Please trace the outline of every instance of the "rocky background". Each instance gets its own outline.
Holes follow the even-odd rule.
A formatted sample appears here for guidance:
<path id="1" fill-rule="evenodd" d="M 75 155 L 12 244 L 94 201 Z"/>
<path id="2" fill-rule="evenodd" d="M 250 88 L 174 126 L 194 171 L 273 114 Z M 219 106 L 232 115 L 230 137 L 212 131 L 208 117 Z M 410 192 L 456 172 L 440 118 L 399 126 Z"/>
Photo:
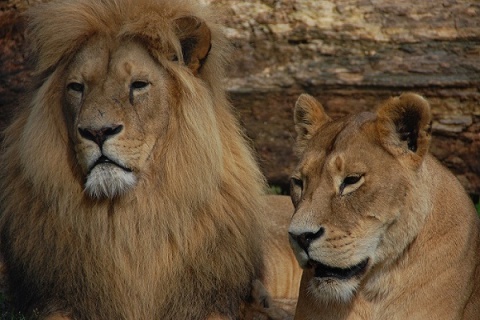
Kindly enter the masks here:
<path id="1" fill-rule="evenodd" d="M 247 132 L 257 150 L 262 169 L 270 182 L 286 191 L 289 177 L 296 160 L 292 152 L 294 137 L 292 110 L 297 97 L 302 92 L 310 93 L 320 100 L 331 115 L 336 116 L 364 110 L 373 110 L 380 101 L 406 91 L 415 91 L 427 97 L 431 103 L 434 115 L 432 153 L 453 171 L 469 193 L 478 197 L 480 189 L 480 3 L 476 0 L 447 0 L 429 1 L 407 0 L 340 0 L 332 1 L 310 0 L 202 0 L 218 7 L 220 20 L 227 26 L 225 30 L 234 47 L 232 64 L 229 71 L 228 88 L 233 103 Z M 27 7 L 42 0 L 0 0 L 0 125 L 7 123 L 11 113 L 25 89 L 30 74 L 25 47 L 21 14 Z"/>

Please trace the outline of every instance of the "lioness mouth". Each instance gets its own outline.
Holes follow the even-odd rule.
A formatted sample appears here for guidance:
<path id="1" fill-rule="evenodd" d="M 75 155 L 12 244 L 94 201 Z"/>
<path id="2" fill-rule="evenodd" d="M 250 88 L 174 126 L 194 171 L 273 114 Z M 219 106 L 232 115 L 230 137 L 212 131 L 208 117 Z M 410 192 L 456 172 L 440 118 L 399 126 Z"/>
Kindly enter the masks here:
<path id="1" fill-rule="evenodd" d="M 356 265 L 346 268 L 331 267 L 316 261 L 310 261 L 310 265 L 314 268 L 315 277 L 320 278 L 327 278 L 348 279 L 353 277 L 359 275 L 364 272 L 368 264 L 368 259 L 365 260 Z"/>
<path id="2" fill-rule="evenodd" d="M 95 167 L 98 165 L 103 164 L 111 164 L 117 166 L 127 172 L 132 172 L 132 170 L 121 165 L 113 161 L 107 157 L 103 155 L 100 157 L 99 157 L 90 170 L 90 171 Z"/>

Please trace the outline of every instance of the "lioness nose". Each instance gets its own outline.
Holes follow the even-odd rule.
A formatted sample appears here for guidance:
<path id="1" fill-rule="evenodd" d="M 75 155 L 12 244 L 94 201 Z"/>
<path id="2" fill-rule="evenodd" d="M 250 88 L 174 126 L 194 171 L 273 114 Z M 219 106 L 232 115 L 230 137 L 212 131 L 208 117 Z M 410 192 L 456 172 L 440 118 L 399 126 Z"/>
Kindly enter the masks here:
<path id="1" fill-rule="evenodd" d="M 316 232 L 307 232 L 297 235 L 293 233 L 289 232 L 290 237 L 300 246 L 303 250 L 308 251 L 309 245 L 310 247 L 311 242 L 319 238 L 323 235 L 325 231 L 323 227 L 320 227 L 318 231 Z"/>
<path id="2" fill-rule="evenodd" d="M 86 139 L 95 142 L 100 148 L 105 141 L 113 136 L 117 135 L 119 133 L 123 130 L 123 125 L 112 125 L 114 126 L 105 127 L 97 129 L 91 128 L 83 128 L 79 127 L 78 130 L 81 136 Z"/>

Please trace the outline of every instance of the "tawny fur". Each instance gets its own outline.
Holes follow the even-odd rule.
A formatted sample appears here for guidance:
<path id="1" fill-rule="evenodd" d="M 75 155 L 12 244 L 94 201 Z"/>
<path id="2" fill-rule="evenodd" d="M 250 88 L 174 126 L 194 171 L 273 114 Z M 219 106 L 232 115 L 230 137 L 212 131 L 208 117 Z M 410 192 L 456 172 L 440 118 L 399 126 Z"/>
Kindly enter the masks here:
<path id="1" fill-rule="evenodd" d="M 225 96 L 223 83 L 225 58 L 228 52 L 228 45 L 209 9 L 189 1 L 120 0 L 81 0 L 57 2 L 39 6 L 30 12 L 28 34 L 36 64 L 36 81 L 31 99 L 4 133 L 5 138 L 0 160 L 0 217 L 1 247 L 9 277 L 9 288 L 16 306 L 21 311 L 60 318 L 64 316 L 76 319 L 204 319 L 209 316 L 235 318 L 251 293 L 253 282 L 263 276 L 263 244 L 264 182 Z M 92 188 L 87 178 L 92 154 L 100 152 L 94 144 L 83 137 L 78 128 L 123 124 L 121 133 L 105 142 L 103 151 L 131 170 L 130 180 L 120 179 L 116 185 L 105 181 Z M 146 89 L 128 89 L 138 68 L 151 82 Z M 117 168 L 109 171 L 124 177 L 128 174 Z M 82 82 L 86 85 L 82 90 L 68 84 Z M 101 178 L 100 172 L 93 181 Z"/>
<path id="2" fill-rule="evenodd" d="M 292 245 L 300 263 L 304 269 L 295 319 L 302 320 L 326 319 L 331 320 L 400 320 L 477 319 L 480 314 L 480 262 L 479 221 L 471 200 L 455 177 L 429 154 L 431 113 L 429 103 L 419 95 L 408 93 L 382 103 L 376 113 L 362 113 L 333 121 L 313 97 L 301 95 L 294 110 L 297 133 L 297 151 L 302 158 L 293 176 L 292 195 L 297 208 L 290 227 Z M 352 276 L 341 279 L 327 274 L 318 262 L 328 266 L 345 269 L 359 264 L 367 260 L 366 267 Z"/>

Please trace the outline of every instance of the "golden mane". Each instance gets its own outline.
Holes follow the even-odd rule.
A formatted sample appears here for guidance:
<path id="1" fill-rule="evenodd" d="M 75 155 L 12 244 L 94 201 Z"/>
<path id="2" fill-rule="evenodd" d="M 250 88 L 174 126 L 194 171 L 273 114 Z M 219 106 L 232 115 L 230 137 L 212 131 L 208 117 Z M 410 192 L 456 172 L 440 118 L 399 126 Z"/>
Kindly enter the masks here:
<path id="1" fill-rule="evenodd" d="M 264 180 L 254 160 L 224 92 L 224 67 L 229 47 L 210 9 L 187 1 L 121 0 L 82 0 L 43 4 L 30 11 L 28 34 L 36 63 L 37 81 L 29 103 L 6 130 L 0 162 L 0 248 L 7 265 L 12 293 L 19 309 L 30 311 L 34 308 L 46 315 L 56 312 L 69 314 L 76 318 L 115 318 L 136 319 L 159 318 L 204 318 L 210 314 L 234 315 L 249 293 L 251 280 L 262 276 L 261 228 L 257 215 L 263 210 L 261 196 L 264 190 Z M 119 39 L 138 39 L 177 82 L 171 95 L 177 103 L 171 110 L 170 123 L 162 146 L 157 147 L 151 161 L 155 161 L 157 169 L 144 173 L 137 186 L 124 196 L 112 199 L 93 199 L 84 192 L 83 178 L 75 158 L 62 107 L 62 94 L 65 71 L 77 51 L 93 36 L 113 42 Z M 210 53 L 196 76 L 182 65 L 181 30 L 175 30 L 174 20 L 191 15 L 206 22 L 212 36 Z M 172 49 L 178 61 L 172 61 L 165 53 Z"/>

